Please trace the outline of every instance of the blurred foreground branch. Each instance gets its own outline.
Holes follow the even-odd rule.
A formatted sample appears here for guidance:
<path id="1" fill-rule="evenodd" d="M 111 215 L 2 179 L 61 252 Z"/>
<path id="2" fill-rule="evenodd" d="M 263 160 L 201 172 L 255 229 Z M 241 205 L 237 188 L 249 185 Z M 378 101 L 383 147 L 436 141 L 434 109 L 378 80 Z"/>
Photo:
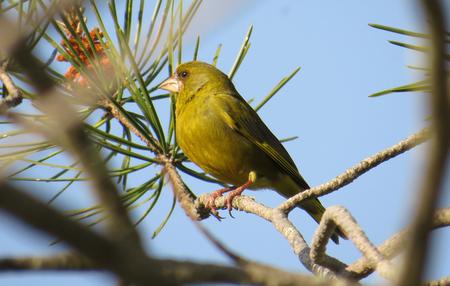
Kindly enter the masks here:
<path id="1" fill-rule="evenodd" d="M 168 260 L 160 260 L 149 258 L 138 249 L 131 245 L 105 238 L 82 225 L 67 218 L 58 212 L 30 197 L 24 193 L 5 184 L 0 184 L 0 207 L 4 209 L 30 225 L 62 238 L 90 261 L 74 253 L 64 254 L 53 257 L 9 258 L 0 260 L 0 271 L 25 270 L 93 270 L 106 269 L 118 274 L 125 279 L 138 285 L 175 285 L 199 282 L 227 282 L 243 284 L 274 285 L 300 285 L 304 286 L 315 285 L 342 285 L 342 282 L 332 282 L 315 277 L 290 273 L 270 267 L 255 263 L 247 264 L 242 268 Z"/>
<path id="2" fill-rule="evenodd" d="M 448 90 L 447 65 L 445 58 L 446 52 L 446 31 L 445 4 L 437 0 L 420 0 L 426 19 L 429 23 L 429 28 L 431 36 L 429 55 L 429 60 L 431 84 L 431 100 L 430 104 L 432 113 L 432 138 L 428 154 L 428 160 L 425 166 L 423 180 L 413 213 L 412 235 L 410 238 L 403 264 L 403 268 L 398 277 L 398 285 L 411 286 L 417 286 L 421 284 L 423 275 L 426 269 L 426 264 L 430 227 L 435 209 L 444 185 L 446 165 L 449 157 L 450 137 L 450 102 Z"/>

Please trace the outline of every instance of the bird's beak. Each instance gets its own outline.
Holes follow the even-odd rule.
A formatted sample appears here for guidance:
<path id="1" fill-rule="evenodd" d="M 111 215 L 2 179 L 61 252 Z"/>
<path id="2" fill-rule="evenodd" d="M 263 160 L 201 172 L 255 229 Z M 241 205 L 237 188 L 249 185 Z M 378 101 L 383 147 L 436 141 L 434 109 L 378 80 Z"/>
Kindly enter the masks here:
<path id="1" fill-rule="evenodd" d="M 176 75 L 172 75 L 172 76 L 165 80 L 164 82 L 159 85 L 159 89 L 163 89 L 172 92 L 179 92 L 181 87 L 181 83 L 179 81 L 176 77 Z"/>

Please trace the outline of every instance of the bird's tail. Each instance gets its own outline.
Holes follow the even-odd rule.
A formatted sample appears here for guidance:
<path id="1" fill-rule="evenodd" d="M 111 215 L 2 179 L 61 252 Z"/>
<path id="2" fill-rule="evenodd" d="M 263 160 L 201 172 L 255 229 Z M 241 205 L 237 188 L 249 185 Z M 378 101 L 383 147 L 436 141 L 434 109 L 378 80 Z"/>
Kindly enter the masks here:
<path id="1" fill-rule="evenodd" d="M 325 208 L 324 207 L 317 198 L 313 198 L 304 201 L 299 204 L 299 208 L 300 207 L 306 211 L 317 223 L 320 223 L 322 217 L 324 212 L 325 212 Z M 347 238 L 340 228 L 337 226 L 334 232 L 331 237 L 332 240 L 337 244 L 339 244 L 339 237 L 344 238 L 342 239 L 347 239 Z"/>

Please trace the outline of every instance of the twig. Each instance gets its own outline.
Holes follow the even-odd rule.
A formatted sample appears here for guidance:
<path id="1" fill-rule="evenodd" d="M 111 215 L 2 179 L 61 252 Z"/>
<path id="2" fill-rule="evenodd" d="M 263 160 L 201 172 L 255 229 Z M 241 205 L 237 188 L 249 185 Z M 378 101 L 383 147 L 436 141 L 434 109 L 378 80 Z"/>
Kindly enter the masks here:
<path id="1" fill-rule="evenodd" d="M 52 256 L 44 257 L 18 257 L 6 258 L 0 259 L 0 271 L 22 271 L 26 270 L 28 271 L 65 270 L 69 270 L 73 271 L 80 270 L 97 270 L 101 268 L 92 263 L 92 261 L 84 257 L 79 254 L 71 252 L 72 253 L 64 253 Z"/>
<path id="2" fill-rule="evenodd" d="M 0 81 L 2 81 L 8 92 L 8 95 L 0 100 L 0 111 L 8 109 L 16 106 L 20 104 L 23 100 L 22 93 L 18 87 L 15 84 L 10 76 L 6 71 L 4 68 L 0 67 Z"/>
<path id="3" fill-rule="evenodd" d="M 398 255 L 405 247 L 405 243 L 412 234 L 410 229 L 406 229 L 408 230 L 403 230 L 395 234 L 388 239 L 384 242 L 378 247 L 378 251 L 387 259 L 391 259 Z M 351 277 L 358 280 L 366 277 L 371 274 L 374 270 L 375 264 L 366 258 L 362 257 L 354 263 L 350 265 L 346 268 L 347 274 L 350 274 L 350 278 Z M 432 229 L 435 229 L 443 227 L 450 226 L 450 208 L 437 210 L 434 215 Z"/>
<path id="4" fill-rule="evenodd" d="M 195 195 L 187 189 L 179 174 L 176 170 L 171 161 L 166 159 L 166 162 L 164 166 L 164 170 L 167 174 L 169 178 L 170 183 L 172 184 L 172 188 L 177 199 L 187 216 L 196 221 L 209 217 L 209 210 L 205 209 L 204 207 L 196 208 L 195 201 Z"/>
<path id="5" fill-rule="evenodd" d="M 356 165 L 348 169 L 342 174 L 328 182 L 300 193 L 290 198 L 281 204 L 278 208 L 283 211 L 287 212 L 294 208 L 298 203 L 308 198 L 322 196 L 328 194 L 345 186 L 352 182 L 357 178 L 382 163 L 411 149 L 427 140 L 429 136 L 429 130 L 426 128 L 410 136 L 402 141 L 365 159 Z"/>
<path id="6" fill-rule="evenodd" d="M 312 261 L 321 264 L 324 262 L 324 257 L 326 249 L 326 246 L 337 225 L 355 245 L 362 254 L 373 264 L 380 275 L 391 280 L 394 278 L 394 268 L 389 261 L 385 259 L 381 253 L 377 249 L 370 241 L 364 232 L 351 215 L 344 207 L 338 206 L 334 206 L 327 208 L 313 237 L 311 248 L 310 257 Z"/>
<path id="7" fill-rule="evenodd" d="M 150 134 L 148 133 L 149 139 L 137 129 L 135 125 L 130 122 L 115 105 L 111 100 L 105 99 L 98 100 L 98 104 L 109 111 L 111 115 L 119 121 L 123 125 L 127 128 L 142 140 L 147 146 L 153 152 L 157 155 L 161 155 L 161 149 L 158 144 L 156 139 Z"/>
<path id="8" fill-rule="evenodd" d="M 280 270 L 274 268 L 257 262 L 251 261 L 240 256 L 235 253 L 222 243 L 211 233 L 199 223 L 194 221 L 195 225 L 199 228 L 200 232 L 204 234 L 217 248 L 228 256 L 234 262 L 238 265 L 244 269 L 251 271 L 258 269 L 264 272 L 268 271 L 269 273 L 273 272 L 274 274 Z M 340 281 L 339 283 L 351 285 L 357 285 L 351 281 L 341 278 L 336 277 L 332 272 L 327 269 L 322 269 L 319 267 L 312 265 L 311 267 L 317 271 L 317 274 L 321 274 L 321 276 L 325 276 L 336 281 Z M 277 218 L 273 218 L 272 224 L 280 225 L 283 223 L 277 222 Z M 270 209 L 270 213 L 274 213 L 274 209 Z M 324 255 L 325 260 L 329 258 Z M 280 213 L 282 216 L 284 214 Z M 284 219 L 287 221 L 287 218 Z M 276 283 L 276 279 L 274 282 Z"/>
<path id="9" fill-rule="evenodd" d="M 170 281 L 166 280 L 159 273 L 158 266 L 150 259 L 145 254 L 136 244 L 124 243 L 113 238 L 105 238 L 89 229 L 78 222 L 72 221 L 62 214 L 31 197 L 23 192 L 4 183 L 0 183 L 0 207 L 14 215 L 18 218 L 32 226 L 63 239 L 83 255 L 105 268 L 118 274 L 128 281 L 133 282 L 139 285 L 148 285 L 156 279 L 161 280 L 156 284 L 173 285 Z"/>
<path id="10" fill-rule="evenodd" d="M 423 274 L 426 262 L 430 227 L 434 210 L 444 183 L 445 173 L 445 168 L 448 157 L 450 142 L 450 132 L 449 128 L 450 116 L 450 106 L 447 87 L 446 68 L 445 53 L 446 55 L 445 32 L 446 22 L 443 14 L 445 10 L 439 0 L 421 0 L 426 17 L 429 22 L 429 27 L 431 35 L 431 44 L 429 60 L 430 64 L 431 92 L 431 104 L 432 116 L 433 138 L 429 151 L 428 160 L 424 170 L 424 178 L 417 201 L 417 206 L 414 210 L 412 215 L 413 219 L 412 232 L 414 234 L 408 244 L 404 262 L 401 272 L 399 274 L 398 285 L 411 286 L 416 286 L 421 284 Z"/>
<path id="11" fill-rule="evenodd" d="M 244 264 L 247 260 L 241 257 L 230 249 L 217 238 L 207 229 L 199 222 L 194 220 L 193 221 L 194 224 L 201 233 L 218 249 L 234 262 L 240 265 Z"/>
<path id="12" fill-rule="evenodd" d="M 217 248 L 230 258 L 232 259 L 232 261 L 241 267 L 248 270 L 255 269 L 260 269 L 264 271 L 270 271 L 268 272 L 279 271 L 274 268 L 260 263 L 248 260 L 238 255 L 232 251 L 215 237 L 205 228 L 198 222 L 194 221 L 195 225 L 197 226 L 201 233 L 205 235 Z M 274 215 L 275 210 L 267 208 L 263 206 L 264 205 L 258 205 L 259 210 L 263 210 L 265 208 L 265 212 L 271 217 L 271 222 L 275 225 L 282 226 L 286 225 L 286 222 L 289 222 L 282 212 L 278 212 L 282 218 L 277 219 L 277 214 Z M 335 280 L 339 280 L 343 283 L 347 283 L 351 285 L 354 283 L 341 278 L 338 279 L 332 272 L 327 269 L 318 267 L 317 265 L 308 265 L 308 267 L 315 269 L 316 273 L 331 279 Z M 334 261 L 328 257 L 323 255 L 324 259 Z M 297 237 L 302 237 L 298 232 Z M 292 226 L 292 229 L 296 229 L 292 225 L 288 224 L 288 225 Z M 338 267 L 343 267 L 340 263 Z M 335 267 L 335 265 L 331 265 L 331 268 Z"/>
<path id="13" fill-rule="evenodd" d="M 200 263 L 161 259 L 153 259 L 154 264 L 158 266 L 159 276 L 170 281 L 173 281 L 175 285 L 197 283 L 225 283 L 242 284 L 280 286 L 336 286 L 343 284 L 337 281 L 330 281 L 311 276 L 290 273 L 272 268 L 259 265 L 249 265 L 245 268 L 241 268 L 205 263 Z M 77 271 L 93 271 L 103 270 L 103 268 L 92 264 L 92 263 L 76 254 L 70 253 L 51 257 L 27 257 L 0 259 L 0 271 L 49 271 L 54 270 Z M 357 285 L 357 284 L 349 282 L 348 286 Z M 150 285 L 155 285 L 155 281 Z"/>
<path id="14" fill-rule="evenodd" d="M 337 279 L 336 272 L 340 272 L 344 270 L 346 266 L 345 264 L 334 258 L 326 255 L 323 259 L 326 259 L 326 263 L 329 268 L 325 267 L 313 262 L 309 257 L 310 248 L 300 233 L 283 212 L 265 206 L 257 202 L 253 199 L 247 196 L 237 196 L 232 203 L 234 208 L 249 213 L 254 214 L 269 221 L 285 238 L 290 245 L 294 253 L 305 267 L 312 272 L 318 275 L 332 279 Z M 225 197 L 220 197 L 215 200 L 215 204 L 218 209 L 225 208 L 227 205 Z M 208 200 L 208 195 L 204 194 L 197 199 L 196 205 L 204 206 Z"/>

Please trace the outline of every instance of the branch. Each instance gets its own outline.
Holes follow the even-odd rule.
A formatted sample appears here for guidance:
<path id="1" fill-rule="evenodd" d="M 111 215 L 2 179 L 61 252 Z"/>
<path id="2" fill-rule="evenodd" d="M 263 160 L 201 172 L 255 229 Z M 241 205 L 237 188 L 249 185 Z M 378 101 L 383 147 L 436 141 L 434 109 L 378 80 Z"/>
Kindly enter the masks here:
<path id="1" fill-rule="evenodd" d="M 254 214 L 270 222 L 277 230 L 280 234 L 284 236 L 291 247 L 294 253 L 299 259 L 302 264 L 310 271 L 318 275 L 332 279 L 336 279 L 339 277 L 335 274 L 344 270 L 346 265 L 333 257 L 327 256 L 324 257 L 327 267 L 314 263 L 309 257 L 310 248 L 300 233 L 296 228 L 289 220 L 286 214 L 278 210 L 267 207 L 262 204 L 258 203 L 253 199 L 247 196 L 239 196 L 234 198 L 232 203 L 234 208 L 249 213 Z M 226 198 L 224 197 L 219 197 L 215 199 L 215 204 L 218 209 L 225 209 L 227 205 Z M 196 205 L 203 206 L 208 202 L 208 194 L 204 194 L 196 199 Z"/>
<path id="2" fill-rule="evenodd" d="M 398 255 L 405 247 L 405 243 L 412 234 L 410 227 L 409 229 L 403 230 L 395 234 L 388 239 L 384 242 L 378 247 L 378 251 L 387 259 L 391 259 Z M 374 270 L 375 264 L 366 258 L 362 257 L 357 261 L 346 268 L 346 271 L 351 275 L 349 276 L 353 278 L 358 280 L 366 277 L 371 274 Z M 432 229 L 435 229 L 443 227 L 450 226 L 450 208 L 447 208 L 436 211 L 433 218 Z"/>
<path id="3" fill-rule="evenodd" d="M 8 92 L 8 95 L 0 100 L 0 111 L 8 109 L 14 107 L 18 105 L 22 102 L 23 98 L 22 93 L 18 87 L 15 84 L 10 76 L 6 71 L 4 68 L 0 67 L 0 81 L 2 81 Z"/>
<path id="4" fill-rule="evenodd" d="M 169 178 L 170 183 L 172 184 L 172 188 L 176 198 L 188 217 L 195 221 L 203 219 L 209 217 L 209 210 L 204 207 L 196 207 L 195 200 L 195 195 L 187 189 L 186 185 L 185 185 L 176 169 L 170 161 L 171 160 L 167 160 L 164 166 L 164 170 L 167 174 Z"/>
<path id="5" fill-rule="evenodd" d="M 273 268 L 250 264 L 243 268 L 219 265 L 215 264 L 190 262 L 161 259 L 152 259 L 161 271 L 160 276 L 167 280 L 174 281 L 175 285 L 195 283 L 229 283 L 238 284 L 292 286 L 294 285 L 305 286 L 338 286 L 340 282 L 323 280 L 316 277 L 291 273 L 278 270 Z M 74 253 L 69 253 L 60 255 L 48 257 L 28 257 L 0 259 L 0 271 L 49 271 L 54 270 L 77 271 L 94 271 L 103 270 L 103 268 L 96 266 L 89 261 Z M 352 286 L 357 284 L 349 282 L 345 285 Z"/>
<path id="6" fill-rule="evenodd" d="M 408 242 L 407 251 L 404 260 L 403 267 L 399 275 L 398 285 L 415 286 L 421 283 L 426 264 L 430 227 L 433 217 L 433 213 L 444 184 L 445 172 L 447 160 L 449 156 L 450 136 L 449 124 L 450 120 L 450 106 L 447 87 L 446 68 L 445 53 L 446 55 L 445 32 L 446 22 L 443 14 L 445 10 L 439 0 L 422 0 L 421 3 L 425 12 L 431 34 L 431 45 L 429 58 L 430 64 L 432 121 L 433 137 L 432 143 L 429 150 L 428 161 L 425 167 L 423 181 L 417 201 L 417 206 L 413 211 L 413 218 L 412 233 L 415 233 Z"/>
<path id="7" fill-rule="evenodd" d="M 337 225 L 355 245 L 358 249 L 376 269 L 380 275 L 390 280 L 394 279 L 394 268 L 391 264 L 378 250 L 370 241 L 362 229 L 348 211 L 344 207 L 338 206 L 334 206 L 327 208 L 313 237 L 311 248 L 310 257 L 312 261 L 323 265 L 326 246 Z"/>
<path id="8" fill-rule="evenodd" d="M 6 258 L 0 259 L 0 272 L 9 271 L 41 271 L 64 270 L 69 270 L 73 271 L 80 270 L 99 270 L 100 268 L 96 266 L 88 259 L 76 253 L 70 252 L 72 253 L 64 253 L 57 255 L 46 257 L 20 257 Z"/>
<path id="9" fill-rule="evenodd" d="M 128 281 L 141 285 L 149 285 L 156 279 L 159 285 L 173 285 L 172 281 L 166 280 L 160 274 L 160 270 L 155 262 L 146 256 L 142 250 L 138 245 L 131 243 L 125 243 L 114 238 L 107 238 L 94 232 L 78 222 L 72 221 L 59 212 L 40 202 L 23 192 L 4 183 L 0 183 L 0 207 L 9 212 L 21 220 L 32 226 L 62 239 L 72 246 L 83 255 L 105 268 L 119 275 Z"/>
<path id="10" fill-rule="evenodd" d="M 411 149 L 424 142 L 429 138 L 429 129 L 425 128 L 417 133 L 410 136 L 402 141 L 365 159 L 356 165 L 348 169 L 342 174 L 328 182 L 300 193 L 290 198 L 280 205 L 278 208 L 283 211 L 288 212 L 291 210 L 300 202 L 311 197 L 317 197 L 325 195 L 337 190 L 351 183 L 357 178 L 382 163 Z"/>
<path id="11" fill-rule="evenodd" d="M 195 221 L 201 220 L 209 217 L 210 213 L 208 209 L 204 208 L 195 207 L 195 195 L 187 189 L 187 188 L 172 162 L 167 156 L 163 154 L 155 138 L 149 133 L 150 140 L 135 127 L 130 121 L 111 100 L 105 100 L 107 99 L 99 101 L 99 104 L 110 112 L 112 116 L 131 131 L 143 141 L 156 156 L 160 160 L 165 172 L 168 176 L 169 180 L 172 185 L 175 196 L 188 217 Z"/>
<path id="12" fill-rule="evenodd" d="M 161 149 L 157 140 L 150 134 L 146 134 L 150 137 L 148 138 L 138 130 L 134 124 L 126 117 L 116 105 L 117 103 L 111 101 L 114 99 L 100 99 L 97 103 L 104 108 L 109 111 L 111 115 L 115 118 L 123 125 L 127 128 L 142 140 L 147 146 L 151 151 L 157 155 L 161 155 Z"/>

